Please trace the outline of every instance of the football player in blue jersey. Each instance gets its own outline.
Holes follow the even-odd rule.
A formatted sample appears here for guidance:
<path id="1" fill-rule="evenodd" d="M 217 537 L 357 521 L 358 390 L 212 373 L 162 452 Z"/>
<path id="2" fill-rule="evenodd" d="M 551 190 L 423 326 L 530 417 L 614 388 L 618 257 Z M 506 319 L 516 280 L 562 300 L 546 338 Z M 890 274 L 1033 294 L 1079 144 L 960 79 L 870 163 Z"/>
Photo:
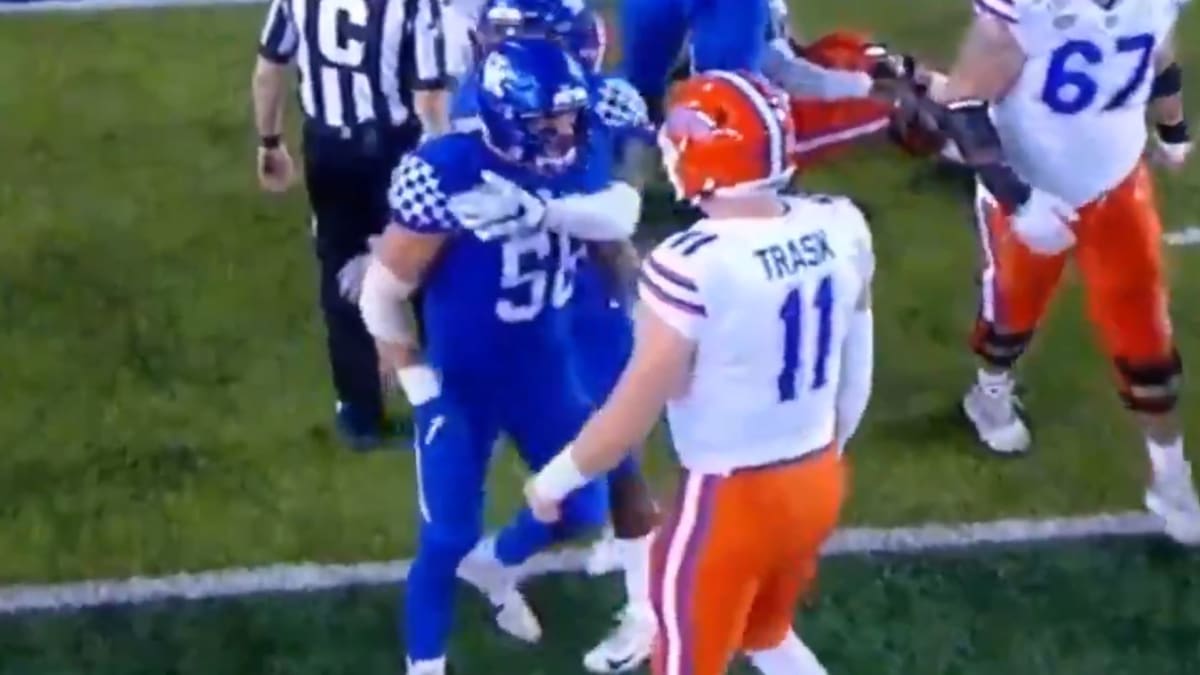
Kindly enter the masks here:
<path id="1" fill-rule="evenodd" d="M 564 522 L 553 528 L 540 525 L 526 509 L 497 535 L 482 541 L 484 485 L 489 456 L 500 431 L 510 436 L 530 469 L 539 469 L 580 427 L 592 408 L 574 371 L 568 314 L 581 240 L 625 240 L 632 234 L 640 213 L 640 194 L 627 184 L 612 180 L 611 155 L 598 147 L 608 141 L 590 111 L 591 88 L 583 67 L 552 40 L 524 38 L 505 41 L 490 51 L 479 65 L 480 131 L 451 133 L 431 141 L 403 159 L 394 173 L 390 199 L 393 221 L 374 248 L 358 293 L 363 318 L 413 407 L 420 523 L 418 550 L 406 585 L 405 636 L 410 675 L 436 675 L 446 672 L 445 650 L 452 620 L 456 571 L 485 592 L 498 611 L 496 620 L 505 631 L 531 642 L 540 638 L 541 628 L 517 588 L 516 567 L 547 545 L 604 524 L 608 514 L 605 483 L 591 483 L 569 497 Z M 424 344 L 417 347 L 406 304 L 418 287 L 423 295 Z"/>
<path id="2" fill-rule="evenodd" d="M 554 38 L 590 70 L 594 93 L 594 114 L 602 126 L 591 131 L 611 153 L 614 176 L 641 190 L 651 160 L 646 153 L 655 143 L 643 100 L 625 79 L 600 73 L 607 39 L 600 17 L 579 0 L 490 0 L 484 5 L 477 33 L 482 51 L 513 35 L 533 35 Z M 657 521 L 657 513 L 647 485 L 632 453 L 608 478 L 612 526 L 594 548 L 588 571 L 598 573 L 622 569 L 629 603 L 620 611 L 618 627 L 584 657 L 585 668 L 593 672 L 623 672 L 637 668 L 651 653 L 655 627 L 648 586 L 651 536 Z M 591 400 L 598 406 L 606 400 L 630 355 L 633 341 L 628 293 L 638 268 L 638 256 L 630 242 L 588 242 L 578 266 L 570 316 L 575 368 Z M 452 125 L 463 131 L 481 126 L 475 93 L 481 78 L 466 77 L 451 106 Z"/>

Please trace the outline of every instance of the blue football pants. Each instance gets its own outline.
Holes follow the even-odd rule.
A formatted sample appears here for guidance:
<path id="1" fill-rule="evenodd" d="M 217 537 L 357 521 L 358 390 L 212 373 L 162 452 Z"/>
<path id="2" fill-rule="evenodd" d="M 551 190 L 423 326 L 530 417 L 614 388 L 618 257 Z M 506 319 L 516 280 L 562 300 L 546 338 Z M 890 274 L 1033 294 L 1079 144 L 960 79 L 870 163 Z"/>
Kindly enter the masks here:
<path id="1" fill-rule="evenodd" d="M 486 478 L 492 449 L 501 430 L 511 437 L 531 471 L 539 470 L 576 436 L 592 409 L 572 371 L 560 363 L 542 362 L 511 369 L 507 377 L 484 381 L 468 378 L 446 378 L 441 397 L 415 411 L 418 496 L 421 519 L 417 554 L 406 583 L 404 633 L 409 659 L 426 660 L 444 656 L 453 621 L 457 566 L 482 537 Z M 562 519 L 553 525 L 538 523 L 525 508 L 497 537 L 497 556 L 507 565 L 518 565 L 546 546 L 601 526 L 608 519 L 607 485 L 602 478 L 569 495 L 562 505 Z"/>

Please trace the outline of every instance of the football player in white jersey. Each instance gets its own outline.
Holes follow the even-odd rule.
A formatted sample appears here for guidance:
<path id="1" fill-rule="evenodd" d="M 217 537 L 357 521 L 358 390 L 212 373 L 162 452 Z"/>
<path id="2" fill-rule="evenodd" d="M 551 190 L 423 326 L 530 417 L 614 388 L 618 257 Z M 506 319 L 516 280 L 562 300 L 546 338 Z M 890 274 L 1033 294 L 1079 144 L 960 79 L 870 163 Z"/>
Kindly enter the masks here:
<path id="1" fill-rule="evenodd" d="M 815 576 L 819 549 L 834 528 L 846 489 L 842 451 L 866 411 L 873 366 L 873 331 L 869 289 L 874 267 L 870 233 L 863 214 L 846 198 L 781 195 L 792 172 L 788 160 L 793 131 L 785 95 L 758 77 L 712 70 L 687 80 L 673 91 L 660 137 L 665 167 L 679 197 L 693 202 L 707 217 L 661 243 L 642 264 L 635 351 L 612 395 L 569 446 L 527 484 L 527 496 L 536 517 L 554 521 L 561 500 L 592 476 L 602 474 L 648 435 L 666 406 L 674 445 L 684 470 L 677 498 L 655 542 L 651 586 L 660 633 L 652 670 L 657 675 L 722 675 L 739 652 L 767 675 L 818 675 L 826 672 L 791 628 L 798 602 Z"/>
<path id="2" fill-rule="evenodd" d="M 974 0 L 976 15 L 954 68 L 930 93 L 945 104 L 939 122 L 979 176 L 977 210 L 986 264 L 981 281 L 982 297 L 973 346 L 982 360 L 977 380 L 963 400 L 963 408 L 983 443 L 999 454 L 1025 453 L 1031 438 L 1015 393 L 1011 370 L 1030 341 L 1070 257 L 1074 257 L 1087 290 L 1087 311 L 1117 374 L 1121 398 L 1143 427 L 1152 473 L 1145 505 L 1163 520 L 1168 534 L 1182 543 L 1200 543 L 1200 508 L 1183 448 L 1182 427 L 1177 409 L 1182 368 L 1173 340 L 1161 249 L 1161 224 L 1144 155 L 1147 142 L 1147 113 L 1154 118 L 1157 153 L 1172 166 L 1182 165 L 1191 148 L 1181 100 L 1181 72 L 1173 57 L 1172 33 L 1184 0 Z"/>

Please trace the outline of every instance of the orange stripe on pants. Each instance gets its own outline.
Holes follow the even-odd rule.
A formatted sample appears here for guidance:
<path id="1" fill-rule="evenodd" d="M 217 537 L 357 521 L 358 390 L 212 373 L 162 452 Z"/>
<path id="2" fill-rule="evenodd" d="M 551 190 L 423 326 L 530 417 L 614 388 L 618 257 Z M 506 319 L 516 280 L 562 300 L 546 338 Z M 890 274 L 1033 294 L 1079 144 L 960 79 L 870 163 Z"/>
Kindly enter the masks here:
<path id="1" fill-rule="evenodd" d="M 676 503 L 653 547 L 652 594 L 661 631 L 652 666 L 654 675 L 722 675 L 737 652 L 774 648 L 788 635 L 800 599 L 816 575 L 820 547 L 834 530 L 845 492 L 845 469 L 840 453 L 831 447 L 788 463 L 740 471 L 726 477 L 685 472 Z"/>

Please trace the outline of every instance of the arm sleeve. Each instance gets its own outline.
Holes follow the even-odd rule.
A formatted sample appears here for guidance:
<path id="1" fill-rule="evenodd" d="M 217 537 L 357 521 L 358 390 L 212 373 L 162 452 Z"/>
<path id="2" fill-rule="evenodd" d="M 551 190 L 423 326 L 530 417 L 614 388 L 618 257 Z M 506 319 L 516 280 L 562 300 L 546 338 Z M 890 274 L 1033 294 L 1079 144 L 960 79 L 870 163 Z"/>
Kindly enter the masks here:
<path id="1" fill-rule="evenodd" d="M 448 50 L 443 19 L 443 8 L 440 0 L 416 0 L 417 7 L 411 37 L 414 41 L 415 73 L 414 90 L 431 90 L 445 88 L 449 82 L 447 64 Z"/>
<path id="2" fill-rule="evenodd" d="M 298 46 L 298 31 L 290 11 L 287 0 L 271 0 L 260 36 L 258 52 L 260 56 L 275 63 L 283 64 L 290 63 L 295 56 Z"/>
<path id="3" fill-rule="evenodd" d="M 651 311 L 686 338 L 695 340 L 707 316 L 707 310 L 702 290 L 702 270 L 700 256 L 683 254 L 679 249 L 670 248 L 673 239 L 669 239 L 654 250 L 643 262 L 639 276 L 638 291 L 639 300 Z"/>
<path id="4" fill-rule="evenodd" d="M 870 289 L 875 269 L 875 259 L 869 226 L 861 211 L 847 199 L 843 207 L 846 224 L 853 237 L 853 263 L 861 281 L 860 295 L 850 316 L 842 351 L 839 385 L 836 401 L 836 435 L 839 447 L 844 449 L 860 425 L 868 405 L 872 388 L 874 357 L 874 329 L 873 312 L 870 305 L 858 306 L 863 300 L 869 303 Z"/>
<path id="5" fill-rule="evenodd" d="M 842 349 L 839 387 L 836 400 L 836 436 L 839 448 L 844 449 L 857 430 L 865 414 L 871 394 L 873 374 L 873 311 L 869 308 L 855 310 L 851 315 Z"/>
<path id="6" fill-rule="evenodd" d="M 792 96 L 828 100 L 847 98 L 860 98 L 868 96 L 874 83 L 866 72 L 833 69 L 825 67 L 793 54 L 791 47 L 786 41 L 776 40 L 769 45 L 763 59 L 762 71 L 765 76 Z"/>
<path id="7" fill-rule="evenodd" d="M 988 15 L 994 17 L 1011 24 L 1015 24 L 1018 20 L 1017 11 L 1013 0 L 973 0 L 974 13 Z"/>
<path id="8" fill-rule="evenodd" d="M 448 209 L 449 198 L 444 187 L 443 172 L 431 155 L 423 152 L 429 145 L 416 152 L 405 155 L 393 172 L 388 196 L 392 223 L 420 233 L 448 233 L 460 229 L 460 225 Z"/>

